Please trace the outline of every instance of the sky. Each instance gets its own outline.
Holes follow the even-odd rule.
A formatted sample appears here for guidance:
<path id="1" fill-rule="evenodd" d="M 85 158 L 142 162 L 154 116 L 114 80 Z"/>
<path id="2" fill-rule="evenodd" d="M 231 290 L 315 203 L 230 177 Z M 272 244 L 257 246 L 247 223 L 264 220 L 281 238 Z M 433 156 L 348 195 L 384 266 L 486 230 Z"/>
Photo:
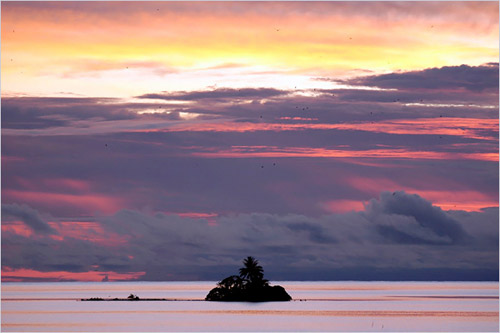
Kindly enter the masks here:
<path id="1" fill-rule="evenodd" d="M 499 2 L 9 2 L 1 1 L 1 194 L 2 208 L 1 261 L 2 281 L 220 280 L 240 266 L 243 258 L 254 255 L 270 280 L 497 280 L 499 271 Z"/>

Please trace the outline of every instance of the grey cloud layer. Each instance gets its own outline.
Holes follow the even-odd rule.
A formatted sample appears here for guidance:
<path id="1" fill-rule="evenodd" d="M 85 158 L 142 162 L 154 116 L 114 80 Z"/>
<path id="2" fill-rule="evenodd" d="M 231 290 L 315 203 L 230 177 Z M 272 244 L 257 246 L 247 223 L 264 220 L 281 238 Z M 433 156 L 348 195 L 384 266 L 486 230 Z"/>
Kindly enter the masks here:
<path id="1" fill-rule="evenodd" d="M 107 231 L 128 236 L 128 244 L 123 248 L 109 248 L 70 238 L 58 243 L 50 238 L 32 240 L 8 233 L 2 233 L 2 264 L 14 268 L 24 267 L 41 270 L 62 269 L 73 271 L 84 271 L 97 263 L 102 271 L 111 269 L 119 272 L 146 271 L 145 279 L 158 280 L 167 279 L 218 279 L 224 270 L 235 265 L 246 255 L 253 255 L 260 259 L 273 278 L 305 279 L 312 274 L 332 278 L 337 272 L 343 277 L 350 274 L 353 280 L 356 272 L 374 270 L 390 281 L 410 272 L 433 270 L 444 279 L 460 279 L 476 272 L 484 272 L 477 279 L 491 279 L 498 270 L 498 239 L 491 236 L 498 235 L 498 209 L 491 209 L 476 213 L 457 211 L 444 212 L 421 197 L 401 192 L 383 192 L 379 199 L 371 199 L 364 211 L 330 215 L 314 218 L 295 214 L 281 215 L 257 213 L 218 217 L 216 226 L 209 225 L 206 220 L 193 219 L 160 213 L 153 215 L 125 209 L 112 216 L 97 218 Z M 22 251 L 8 251 L 13 246 L 23 249 Z M 35 264 L 32 256 L 41 258 Z M 54 252 L 56 242 L 61 249 Z M 454 277 L 450 272 L 462 272 Z"/>
<path id="2" fill-rule="evenodd" d="M 318 122 L 335 123 L 354 120 L 375 121 L 389 119 L 446 116 L 459 117 L 469 117 L 473 111 L 474 116 L 497 119 L 498 111 L 498 63 L 474 67 L 465 65 L 426 69 L 418 71 L 359 77 L 342 83 L 396 89 L 380 91 L 355 89 L 326 89 L 314 91 L 321 96 L 302 96 L 296 92 L 269 88 L 248 88 L 240 89 L 220 88 L 201 91 L 150 93 L 138 97 L 143 103 L 115 99 L 95 98 L 44 98 L 30 97 L 2 98 L 2 128 L 7 134 L 36 135 L 79 134 L 102 134 L 143 129 L 168 128 L 183 120 L 179 112 L 198 114 L 196 121 L 202 124 L 204 120 L 223 119 L 227 121 L 242 121 L 276 123 L 282 117 L 302 117 L 317 118 Z M 477 109 L 477 105 L 490 107 L 490 109 Z M 155 111 L 159 113 L 139 114 L 144 111 Z M 188 101 L 188 104 L 175 104 L 176 101 Z M 423 105 L 406 105 L 406 103 L 419 103 Z M 424 105 L 431 103 L 444 106 Z M 445 104 L 454 104 L 453 109 Z M 234 103 L 245 100 L 245 104 Z"/>
<path id="3" fill-rule="evenodd" d="M 499 70 L 498 63 L 491 63 L 484 65 L 475 67 L 466 65 L 456 66 L 447 66 L 439 68 L 431 68 L 420 71 L 415 71 L 378 75 L 358 78 L 345 81 L 347 83 L 355 85 L 375 86 L 382 88 L 395 88 L 404 90 L 413 89 L 450 89 L 463 88 L 472 91 L 494 90 L 498 92 L 499 82 Z"/>

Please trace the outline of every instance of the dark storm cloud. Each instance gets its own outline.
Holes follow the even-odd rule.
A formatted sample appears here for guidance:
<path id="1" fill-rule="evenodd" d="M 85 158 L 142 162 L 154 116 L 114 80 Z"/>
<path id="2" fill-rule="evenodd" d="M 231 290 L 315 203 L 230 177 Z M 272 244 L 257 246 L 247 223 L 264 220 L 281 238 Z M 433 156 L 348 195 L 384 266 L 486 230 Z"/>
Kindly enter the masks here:
<path id="1" fill-rule="evenodd" d="M 177 92 L 173 93 L 166 92 L 158 94 L 146 94 L 137 97 L 139 98 L 150 99 L 173 100 L 178 100 L 191 101 L 203 99 L 261 99 L 285 95 L 289 92 L 271 88 L 244 88 L 240 89 L 226 88 L 219 88 L 217 89 L 202 91 Z"/>
<path id="2" fill-rule="evenodd" d="M 382 88 L 392 88 L 404 90 L 423 89 L 455 89 L 460 88 L 469 90 L 475 92 L 480 92 L 484 90 L 497 91 L 499 86 L 499 70 L 498 63 L 488 63 L 490 64 L 479 66 L 470 66 L 466 65 L 456 66 L 447 66 L 439 68 L 431 68 L 419 71 L 415 71 L 377 75 L 351 79 L 342 82 L 353 85 L 370 86 Z"/>
<path id="3" fill-rule="evenodd" d="M 481 271 L 484 279 L 491 279 L 492 273 L 498 272 L 498 242 L 492 242 L 498 227 L 498 208 L 472 214 L 462 211 L 444 212 L 419 196 L 399 192 L 394 196 L 390 193 L 382 193 L 379 199 L 372 199 L 365 211 L 328 215 L 316 218 L 293 214 L 283 215 L 256 213 L 223 216 L 215 219 L 216 226 L 203 219 L 194 219 L 159 213 L 153 215 L 125 209 L 112 216 L 96 218 L 110 235 L 122 235 L 128 238 L 127 244 L 116 247 L 108 247 L 81 240 L 67 238 L 61 242 L 50 238 L 33 240 L 9 233 L 2 233 L 2 264 L 14 268 L 24 267 L 40 270 L 63 269 L 81 271 L 93 265 L 99 265 L 100 269 L 121 272 L 146 271 L 145 279 L 156 280 L 169 279 L 219 279 L 228 268 L 237 265 L 245 255 L 257 256 L 272 278 L 304 279 L 311 278 L 331 277 L 355 279 L 362 272 L 372 272 L 368 276 L 388 280 L 402 278 L 438 276 L 442 279 L 460 279 Z M 469 238 L 461 243 L 450 241 L 458 235 Z M 466 232 L 475 228 L 471 223 L 480 223 L 480 232 Z M 452 226 L 453 231 L 442 233 L 443 225 Z M 392 236 L 381 228 L 391 226 Z M 396 231 L 406 237 L 393 237 Z M 14 247 L 23 251 L 4 251 Z M 79 266 L 71 267 L 77 261 Z"/>
<path id="4" fill-rule="evenodd" d="M 9 218 L 14 218 L 19 219 L 27 226 L 37 233 L 44 234 L 57 234 L 58 232 L 50 226 L 42 219 L 37 211 L 26 205 L 10 204 L 2 204 L 1 206 L 2 220 L 6 221 L 5 220 Z"/>
<path id="5" fill-rule="evenodd" d="M 459 223 L 453 219 L 439 208 L 431 205 L 432 203 L 415 194 L 411 195 L 407 194 L 403 191 L 395 192 L 382 192 L 380 201 L 372 199 L 367 206 L 367 214 L 371 220 L 377 223 L 379 232 L 389 239 L 399 243 L 408 243 L 431 242 L 433 243 L 450 242 L 454 243 L 464 241 L 467 237 L 467 235 Z"/>

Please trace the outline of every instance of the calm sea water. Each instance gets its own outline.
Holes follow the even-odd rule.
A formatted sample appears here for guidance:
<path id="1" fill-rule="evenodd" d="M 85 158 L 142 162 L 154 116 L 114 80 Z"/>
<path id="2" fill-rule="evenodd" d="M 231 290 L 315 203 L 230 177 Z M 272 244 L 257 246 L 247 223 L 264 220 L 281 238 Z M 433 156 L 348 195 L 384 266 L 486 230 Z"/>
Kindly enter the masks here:
<path id="1" fill-rule="evenodd" d="M 215 282 L 113 282 L 17 283 L 2 283 L 1 331 L 43 331 L 58 332 L 62 331 L 107 332 L 202 331 L 354 331 L 443 331 L 447 332 L 470 331 L 499 331 L 499 282 L 349 282 L 276 282 L 285 288 L 293 298 L 293 302 L 242 303 L 204 302 L 204 298 L 208 291 L 215 286 Z M 126 298 L 131 292 L 142 298 L 167 298 L 171 301 L 111 302 L 81 302 L 81 298 L 99 297 L 106 298 Z"/>

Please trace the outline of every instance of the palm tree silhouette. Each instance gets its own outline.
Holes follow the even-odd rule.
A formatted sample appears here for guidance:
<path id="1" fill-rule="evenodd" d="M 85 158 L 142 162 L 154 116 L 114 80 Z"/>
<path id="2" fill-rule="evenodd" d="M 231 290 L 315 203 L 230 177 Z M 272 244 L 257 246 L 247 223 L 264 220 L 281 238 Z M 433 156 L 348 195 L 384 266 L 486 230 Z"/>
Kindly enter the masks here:
<path id="1" fill-rule="evenodd" d="M 241 278 L 248 281 L 249 284 L 253 286 L 263 286 L 268 284 L 268 280 L 263 279 L 263 269 L 255 258 L 250 256 L 243 260 L 244 267 L 239 269 L 240 275 Z"/>

